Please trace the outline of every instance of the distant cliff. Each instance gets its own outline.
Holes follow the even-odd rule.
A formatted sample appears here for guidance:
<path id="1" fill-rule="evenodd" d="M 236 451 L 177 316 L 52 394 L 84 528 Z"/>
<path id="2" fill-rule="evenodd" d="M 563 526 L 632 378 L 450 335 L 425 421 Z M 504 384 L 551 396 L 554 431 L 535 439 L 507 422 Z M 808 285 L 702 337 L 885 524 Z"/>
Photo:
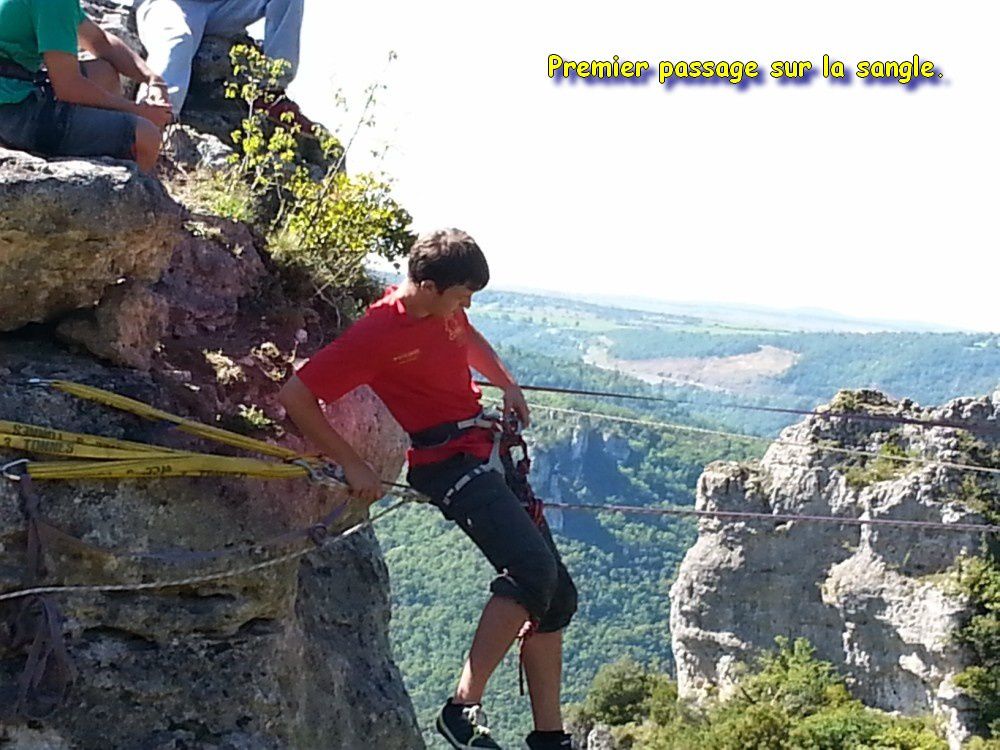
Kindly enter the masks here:
<path id="1" fill-rule="evenodd" d="M 980 554 L 981 536 L 965 532 L 793 522 L 766 523 L 702 520 L 697 541 L 685 557 L 672 588 L 671 632 L 680 697 L 697 699 L 718 688 L 724 692 L 734 684 L 737 663 L 773 646 L 775 636 L 805 637 L 815 645 L 818 655 L 846 675 L 853 694 L 869 706 L 910 715 L 932 713 L 943 719 L 951 747 L 958 747 L 974 722 L 973 705 L 955 686 L 955 675 L 971 664 L 971 653 L 955 643 L 955 631 L 970 614 L 953 581 L 963 559 Z M 956 429 L 816 417 L 783 430 L 781 440 L 811 447 L 774 443 L 761 462 L 751 464 L 715 463 L 707 467 L 698 484 L 697 507 L 704 509 L 832 515 L 856 518 L 923 520 L 948 523 L 985 521 L 970 500 L 966 473 L 951 467 L 892 461 L 891 456 L 958 462 L 969 461 L 970 432 Z M 989 398 L 957 399 L 938 409 L 921 409 L 909 402 L 892 402 L 875 392 L 842 392 L 830 409 L 951 421 L 992 430 L 993 449 L 1000 420 L 1000 391 Z M 867 459 L 821 450 L 821 446 L 881 452 L 883 458 Z"/>

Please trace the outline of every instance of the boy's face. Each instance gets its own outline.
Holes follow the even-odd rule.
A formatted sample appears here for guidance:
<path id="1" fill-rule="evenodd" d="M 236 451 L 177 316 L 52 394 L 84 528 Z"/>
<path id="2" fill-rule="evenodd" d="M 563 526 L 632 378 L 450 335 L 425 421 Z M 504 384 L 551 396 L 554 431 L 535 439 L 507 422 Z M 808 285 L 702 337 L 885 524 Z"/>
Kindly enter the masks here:
<path id="1" fill-rule="evenodd" d="M 435 286 L 431 301 L 431 314 L 437 317 L 449 317 L 460 309 L 467 309 L 471 306 L 471 302 L 474 291 L 464 285 L 451 286 L 442 292 L 438 292 Z"/>

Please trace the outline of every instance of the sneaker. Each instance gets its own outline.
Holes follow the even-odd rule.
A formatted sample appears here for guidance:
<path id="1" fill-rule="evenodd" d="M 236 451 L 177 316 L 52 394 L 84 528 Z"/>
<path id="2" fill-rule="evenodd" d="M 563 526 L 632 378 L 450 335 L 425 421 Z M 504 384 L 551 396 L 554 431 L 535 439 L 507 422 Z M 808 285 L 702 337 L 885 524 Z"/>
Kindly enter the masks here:
<path id="1" fill-rule="evenodd" d="M 297 125 L 301 128 L 301 134 L 305 136 L 314 136 L 315 123 L 303 114 L 298 104 L 283 95 L 279 95 L 275 97 L 263 97 L 255 102 L 255 107 L 263 110 L 269 120 L 277 124 L 286 126 Z M 268 104 L 265 99 L 272 99 Z"/>
<path id="2" fill-rule="evenodd" d="M 572 740 L 571 735 L 561 732 L 540 732 L 536 730 L 531 732 L 526 738 L 524 747 L 528 750 L 572 750 Z"/>
<path id="3" fill-rule="evenodd" d="M 492 739 L 481 705 L 477 704 L 467 706 L 453 703 L 450 698 L 438 714 L 436 724 L 439 733 L 455 748 L 459 750 L 472 750 L 486 748 L 496 750 L 500 750 L 500 746 Z"/>

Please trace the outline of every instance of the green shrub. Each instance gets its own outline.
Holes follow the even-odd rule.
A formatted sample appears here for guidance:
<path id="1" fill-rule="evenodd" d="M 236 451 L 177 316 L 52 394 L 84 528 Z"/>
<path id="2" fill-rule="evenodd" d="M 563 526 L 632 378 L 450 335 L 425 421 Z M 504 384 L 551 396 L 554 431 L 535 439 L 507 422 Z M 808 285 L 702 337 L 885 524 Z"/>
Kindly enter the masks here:
<path id="1" fill-rule="evenodd" d="M 415 236 L 409 230 L 411 216 L 392 198 L 390 181 L 371 174 L 348 175 L 343 169 L 346 151 L 337 137 L 318 126 L 309 136 L 316 139 L 326 170 L 304 160 L 300 149 L 301 129 L 288 114 L 283 125 L 269 122 L 259 102 L 267 103 L 284 75 L 286 63 L 267 59 L 257 48 L 238 45 L 231 52 L 235 80 L 227 87 L 227 96 L 245 101 L 249 112 L 232 136 L 238 152 L 233 161 L 237 183 L 247 186 L 258 208 L 254 213 L 268 239 L 269 253 L 280 266 L 309 278 L 314 294 L 339 307 L 342 289 L 364 283 L 364 259 L 372 253 L 396 263 L 407 254 Z M 368 118 L 368 109 L 374 98 L 375 87 L 371 87 L 362 118 Z M 233 200 L 238 206 L 246 202 L 236 189 Z"/>
<path id="2" fill-rule="evenodd" d="M 884 729 L 873 737 L 869 746 L 862 746 L 865 750 L 869 747 L 875 750 L 948 750 L 948 743 L 940 737 L 934 726 L 929 721 L 920 719 L 893 718 Z"/>
<path id="3" fill-rule="evenodd" d="M 789 743 L 789 734 L 794 720 L 782 706 L 771 703 L 760 703 L 742 706 L 737 709 L 731 706 L 728 710 L 721 710 L 713 714 L 707 730 L 701 736 L 702 743 L 699 747 L 721 750 L 781 750 L 792 747 Z"/>
<path id="4" fill-rule="evenodd" d="M 988 540 L 984 542 L 982 556 L 962 561 L 958 568 L 958 584 L 961 591 L 968 597 L 971 614 L 956 633 L 956 640 L 971 651 L 973 664 L 956 677 L 955 684 L 976 701 L 981 731 L 990 733 L 994 739 L 1000 740 L 1000 552 L 994 539 L 991 544 Z M 990 523 L 1000 522 L 1000 496 L 996 480 L 982 476 L 969 475 L 964 478 L 960 496 L 975 510 L 984 514 Z M 966 437 L 962 441 L 961 446 L 969 461 L 978 465 L 995 467 L 1000 466 L 1000 450 L 992 448 L 982 441 Z"/>
<path id="5" fill-rule="evenodd" d="M 892 440 L 885 443 L 879 448 L 878 456 L 873 459 L 863 458 L 859 464 L 851 466 L 845 471 L 845 478 L 849 487 L 858 490 L 875 483 L 889 480 L 902 476 L 912 465 L 910 461 L 900 460 L 915 457 L 913 453 L 906 450 L 896 441 Z"/>
<path id="6" fill-rule="evenodd" d="M 866 708 L 860 702 L 852 701 L 819 712 L 805 718 L 790 732 L 790 739 L 792 746 L 804 750 L 847 750 L 869 742 L 885 729 L 888 720 L 884 715 Z"/>
<path id="7" fill-rule="evenodd" d="M 830 663 L 817 660 L 812 646 L 804 639 L 777 638 L 777 651 L 763 655 L 746 667 L 727 700 L 710 700 L 698 711 L 677 700 L 676 686 L 668 678 L 649 673 L 632 661 L 619 662 L 601 669 L 585 705 L 584 718 L 622 728 L 618 735 L 630 742 L 632 747 L 653 750 L 691 750 L 696 747 L 717 750 L 947 750 L 947 745 L 930 722 L 920 719 L 899 718 L 867 707 L 851 697 L 843 680 Z"/>
<path id="8" fill-rule="evenodd" d="M 733 700 L 739 703 L 752 703 L 770 702 L 780 705 L 793 716 L 802 717 L 829 706 L 837 706 L 850 701 L 850 696 L 841 678 L 830 663 L 816 660 L 814 655 L 815 650 L 806 639 L 797 639 L 793 642 L 782 636 L 775 639 L 777 650 L 759 657 L 752 672 L 740 680 L 738 692 Z"/>
<path id="9" fill-rule="evenodd" d="M 985 739 L 981 737 L 974 737 L 964 746 L 964 750 L 1000 750 L 1000 738 L 989 739 Z"/>
<path id="10" fill-rule="evenodd" d="M 665 675 L 654 675 L 652 687 L 650 691 L 648 706 L 648 715 L 653 722 L 660 725 L 666 725 L 676 720 L 679 716 L 678 701 L 678 690 L 675 682 Z"/>
<path id="11" fill-rule="evenodd" d="M 642 721 L 648 713 L 650 699 L 654 685 L 654 678 L 632 659 L 623 659 L 600 668 L 594 678 L 583 708 L 585 714 L 594 721 L 614 725 L 622 725 L 632 722 Z"/>

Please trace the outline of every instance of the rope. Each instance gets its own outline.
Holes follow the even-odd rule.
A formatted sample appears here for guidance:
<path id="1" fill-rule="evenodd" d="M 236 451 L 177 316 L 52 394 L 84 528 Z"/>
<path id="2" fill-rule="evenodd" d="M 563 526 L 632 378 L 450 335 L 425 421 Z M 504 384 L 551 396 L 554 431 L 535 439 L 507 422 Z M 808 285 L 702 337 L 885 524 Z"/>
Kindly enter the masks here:
<path id="1" fill-rule="evenodd" d="M 163 477 L 231 476 L 238 476 L 271 479 L 288 479 L 310 477 L 311 473 L 307 466 L 299 464 L 283 464 L 254 459 L 217 456 L 206 454 L 176 454 L 158 458 L 146 458 L 89 462 L 81 461 L 30 462 L 27 466 L 28 473 L 37 480 L 120 479 L 153 479 Z"/>
<path id="2" fill-rule="evenodd" d="M 238 476 L 274 479 L 308 478 L 321 482 L 336 475 L 333 467 L 313 457 L 302 456 L 286 448 L 174 415 L 133 399 L 91 386 L 66 381 L 34 379 L 29 384 L 49 387 L 75 397 L 105 405 L 146 419 L 174 424 L 180 430 L 198 437 L 240 449 L 282 459 L 285 463 L 249 458 L 219 456 L 48 428 L 18 422 L 0 421 L 0 447 L 73 459 L 95 459 L 42 462 L 19 460 L 0 468 L 6 478 L 17 479 L 8 471 L 13 465 L 24 463 L 28 474 L 39 480 L 106 479 L 138 479 L 170 477 L 217 476 Z"/>
<path id="3" fill-rule="evenodd" d="M 0 602 L 42 594 L 102 592 L 131 592 L 155 590 L 200 584 L 250 574 L 300 558 L 320 548 L 353 535 L 403 506 L 412 502 L 412 499 L 404 499 L 375 514 L 369 518 L 333 536 L 317 539 L 313 545 L 248 565 L 212 573 L 175 579 L 149 582 L 120 584 L 62 585 L 37 586 L 0 593 Z"/>
<path id="4" fill-rule="evenodd" d="M 546 386 L 526 385 L 521 384 L 521 390 L 570 395 L 580 395 L 673 404 L 678 405 L 684 404 L 698 406 L 705 408 L 720 408 L 804 416 L 811 416 L 824 419 L 848 419 L 934 427 L 942 427 L 983 433 L 992 435 L 1000 433 L 1000 425 L 994 425 L 992 429 L 984 426 L 969 425 L 950 421 L 866 413 L 861 414 L 800 409 L 785 407 L 772 407 L 725 402 L 715 404 L 690 400 L 644 395 Z M 478 386 L 497 388 L 491 384 L 484 381 L 475 381 Z"/>
<path id="5" fill-rule="evenodd" d="M 859 449 L 846 448 L 777 438 L 772 438 L 698 427 L 674 423 L 615 416 L 594 412 L 551 406 L 530 401 L 532 407 L 559 413 L 638 425 L 648 427 L 702 434 L 741 440 L 783 445 L 858 457 L 875 458 L 897 461 L 914 464 L 938 466 L 960 470 L 1000 475 L 1000 468 L 987 467 L 964 463 L 908 456 L 898 456 Z"/>
<path id="6" fill-rule="evenodd" d="M 50 455 L 70 456 L 84 458 L 126 458 L 140 456 L 165 456 L 183 453 L 179 450 L 93 435 L 51 429 L 23 423 L 0 420 L 0 447 Z"/>
<path id="7" fill-rule="evenodd" d="M 803 521 L 858 526 L 875 526 L 1000 534 L 1000 525 L 968 523 L 949 523 L 900 519 L 860 518 L 807 514 L 769 513 L 742 511 L 717 511 L 688 508 L 656 508 L 615 504 L 597 504 L 546 502 L 547 508 L 569 511 L 595 511 L 642 515 L 673 516 L 688 516 L 730 520 L 781 522 Z M 127 592 L 155 590 L 200 584 L 254 573 L 299 558 L 322 546 L 350 536 L 410 503 L 427 501 L 424 497 L 410 488 L 394 482 L 384 482 L 386 486 L 405 490 L 405 497 L 382 511 L 334 536 L 315 540 L 315 546 L 307 547 L 244 566 L 223 571 L 171 580 L 126 584 L 67 585 L 37 586 L 0 593 L 0 602 L 41 594 L 101 592 Z"/>
<path id="8" fill-rule="evenodd" d="M 183 418 L 155 408 L 142 402 L 94 387 L 62 380 L 36 380 L 31 382 L 36 385 L 46 385 L 54 389 L 82 399 L 92 401 L 154 421 L 174 423 L 181 431 L 203 438 L 244 450 L 286 460 L 292 460 L 300 458 L 296 452 L 289 449 L 222 429 L 202 424 L 196 421 Z"/>
<path id="9" fill-rule="evenodd" d="M 720 519 L 769 521 L 770 522 L 787 522 L 800 521 L 859 526 L 882 526 L 906 528 L 915 528 L 995 534 L 1000 534 L 1000 525 L 969 523 L 952 523 L 898 519 L 874 518 L 861 518 L 804 514 L 750 512 L 746 511 L 717 511 L 688 508 L 657 508 L 610 504 L 606 505 L 596 504 L 546 502 L 544 507 L 570 511 L 603 511 L 627 514 L 673 516 L 690 516 Z"/>

